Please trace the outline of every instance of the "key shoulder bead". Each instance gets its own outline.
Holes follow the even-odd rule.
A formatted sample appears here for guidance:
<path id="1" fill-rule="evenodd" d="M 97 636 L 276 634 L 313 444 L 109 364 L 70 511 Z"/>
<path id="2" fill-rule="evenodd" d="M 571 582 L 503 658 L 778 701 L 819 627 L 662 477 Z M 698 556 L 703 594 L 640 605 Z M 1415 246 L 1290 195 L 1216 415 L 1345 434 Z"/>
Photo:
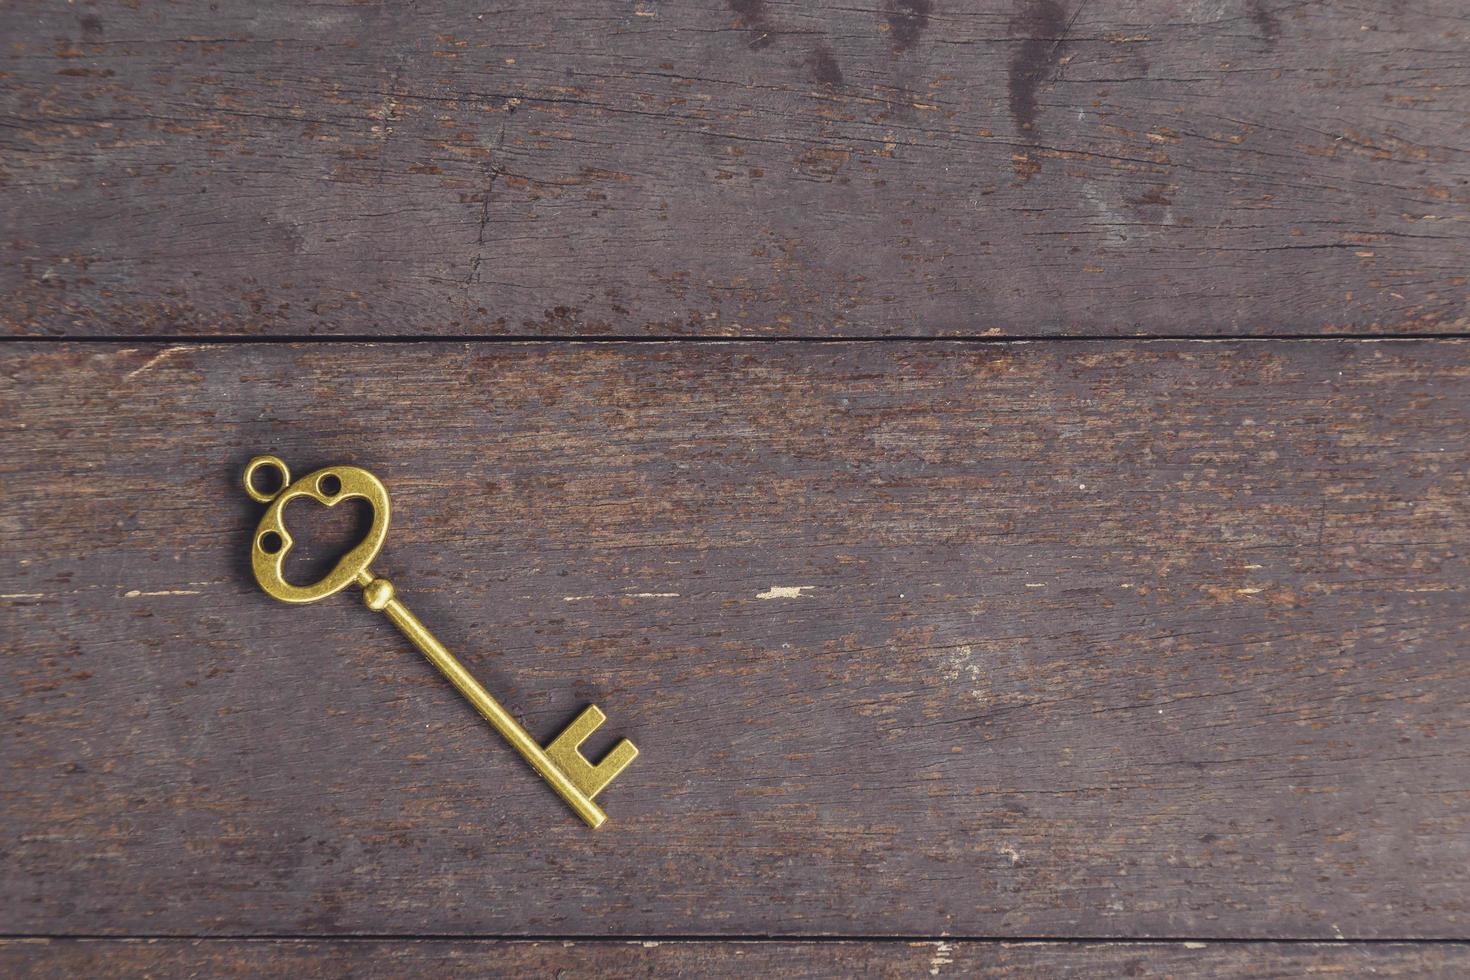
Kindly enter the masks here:
<path id="1" fill-rule="evenodd" d="M 365 605 L 374 612 L 381 612 L 394 598 L 396 593 L 393 584 L 385 578 L 376 578 L 362 588 Z"/>

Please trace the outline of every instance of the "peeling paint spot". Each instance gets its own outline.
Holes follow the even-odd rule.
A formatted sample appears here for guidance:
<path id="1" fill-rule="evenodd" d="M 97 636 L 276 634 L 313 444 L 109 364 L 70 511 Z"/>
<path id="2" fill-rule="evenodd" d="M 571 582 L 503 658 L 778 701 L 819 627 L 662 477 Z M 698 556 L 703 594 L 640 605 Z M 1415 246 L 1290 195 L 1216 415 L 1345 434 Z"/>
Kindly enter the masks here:
<path id="1" fill-rule="evenodd" d="M 973 661 L 974 653 L 973 648 L 969 645 L 962 645 L 957 648 L 952 656 L 948 658 L 946 666 L 942 670 L 943 677 L 947 680 L 953 682 L 958 681 L 967 676 L 972 681 L 978 681 L 981 671 L 980 666 Z M 983 692 L 977 689 L 971 693 L 978 700 L 983 700 Z"/>
<path id="2" fill-rule="evenodd" d="M 756 599 L 802 598 L 804 592 L 816 588 L 809 586 L 774 586 L 763 592 L 757 593 Z"/>
<path id="3" fill-rule="evenodd" d="M 936 943 L 935 952 L 930 961 L 930 975 L 935 976 L 939 975 L 943 967 L 953 962 L 951 954 L 953 950 L 953 944 L 943 941 Z"/>

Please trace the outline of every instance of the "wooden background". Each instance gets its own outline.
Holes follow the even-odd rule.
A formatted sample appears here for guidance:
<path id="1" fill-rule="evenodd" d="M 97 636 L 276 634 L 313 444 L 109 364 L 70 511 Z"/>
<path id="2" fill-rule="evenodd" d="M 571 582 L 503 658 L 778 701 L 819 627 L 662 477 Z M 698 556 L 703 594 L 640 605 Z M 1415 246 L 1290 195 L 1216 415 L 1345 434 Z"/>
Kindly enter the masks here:
<path id="1" fill-rule="evenodd" d="M 17 3 L 0 8 L 0 533 L 0 973 L 25 976 L 490 974 L 1463 976 L 1470 968 L 1470 292 L 1470 20 L 1458 0 L 1080 0 L 547 4 Z M 258 452 L 280 453 L 297 470 L 353 461 L 386 479 L 397 513 L 379 569 L 468 666 L 543 740 L 594 699 L 611 718 L 591 748 L 630 736 L 644 753 L 603 795 L 609 826 L 589 833 L 403 640 L 350 595 L 300 609 L 271 602 L 250 577 L 247 546 L 260 510 L 239 491 L 239 469 Z M 309 578 L 353 540 L 361 513 L 292 509 L 310 539 L 293 572 Z"/>

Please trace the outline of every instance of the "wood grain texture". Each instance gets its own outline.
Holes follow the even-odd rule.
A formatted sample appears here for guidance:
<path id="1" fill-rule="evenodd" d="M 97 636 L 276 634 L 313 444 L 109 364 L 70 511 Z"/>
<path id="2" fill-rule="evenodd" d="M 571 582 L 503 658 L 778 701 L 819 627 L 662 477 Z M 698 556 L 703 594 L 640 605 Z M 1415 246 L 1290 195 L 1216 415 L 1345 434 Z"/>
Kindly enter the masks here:
<path id="1" fill-rule="evenodd" d="M 465 4 L 459 0 L 350 4 L 271 0 L 251 4 L 59 3 L 21 0 L 0 11 L 0 330 L 27 335 L 249 334 L 1140 335 L 1465 331 L 1470 240 L 1470 90 L 1463 0 L 1117 0 L 775 2 Z"/>
<path id="2" fill-rule="evenodd" d="M 0 683 L 0 933 L 893 936 L 1465 937 L 1467 912 L 1470 641 L 1470 342 L 1323 342 L 730 345 L 7 345 L 0 349 L 8 451 L 0 459 L 0 625 L 6 638 Z M 592 748 L 631 736 L 644 754 L 604 795 L 610 826 L 589 833 L 393 630 L 350 595 L 305 608 L 270 602 L 249 577 L 246 546 L 259 512 L 236 485 L 244 461 L 268 450 L 298 468 L 350 460 L 382 474 L 394 496 L 395 524 L 379 566 L 450 648 L 543 739 L 591 700 L 611 717 Z"/>
<path id="3" fill-rule="evenodd" d="M 1104 978 L 1130 977 L 1237 978 L 1357 977 L 1460 978 L 1470 971 L 1470 951 L 1463 945 L 1385 944 L 1031 943 L 929 942 L 632 942 L 207 940 L 76 940 L 0 941 L 0 967 L 11 977 L 57 978 L 125 976 L 172 977 L 397 977 L 434 975 L 596 977 L 872 977 L 895 978 L 969 977 Z"/>

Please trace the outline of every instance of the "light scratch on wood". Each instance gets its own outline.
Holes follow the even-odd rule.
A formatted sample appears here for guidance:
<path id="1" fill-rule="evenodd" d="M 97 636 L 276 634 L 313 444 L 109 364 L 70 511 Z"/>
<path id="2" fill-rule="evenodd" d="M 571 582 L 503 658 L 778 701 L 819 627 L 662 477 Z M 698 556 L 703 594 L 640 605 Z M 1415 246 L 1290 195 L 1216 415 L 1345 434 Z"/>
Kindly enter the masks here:
<path id="1" fill-rule="evenodd" d="M 603 598 L 673 598 L 680 597 L 680 593 L 674 592 L 640 592 L 640 593 L 600 595 L 596 594 L 564 596 L 563 602 L 572 602 Z"/>
<path id="2" fill-rule="evenodd" d="M 125 375 L 125 380 L 130 380 L 154 367 L 158 364 L 177 353 L 198 349 L 202 345 L 173 345 L 162 350 L 157 353 L 141 366 Z"/>

